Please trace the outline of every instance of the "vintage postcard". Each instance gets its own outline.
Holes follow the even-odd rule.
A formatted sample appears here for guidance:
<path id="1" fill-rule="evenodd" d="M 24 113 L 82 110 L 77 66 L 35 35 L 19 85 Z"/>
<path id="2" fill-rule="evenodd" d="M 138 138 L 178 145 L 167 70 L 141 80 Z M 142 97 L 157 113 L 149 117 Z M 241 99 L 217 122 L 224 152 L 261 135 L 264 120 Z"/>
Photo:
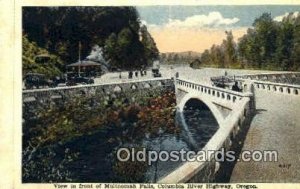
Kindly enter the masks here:
<path id="1" fill-rule="evenodd" d="M 300 1 L 256 2 L 227 1 L 223 3 L 199 1 L 152 2 L 148 1 L 115 1 L 111 2 L 95 1 L 38 1 L 23 0 L 9 4 L 10 10 L 4 10 L 3 15 L 12 19 L 2 32 L 8 44 L 8 59 L 2 58 L 3 62 L 10 62 L 10 69 L 1 65 L 1 85 L 3 116 L 1 120 L 1 128 L 10 126 L 12 130 L 8 132 L 13 139 L 3 138 L 10 144 L 1 146 L 1 165 L 5 171 L 3 188 L 205 188 L 254 188 L 277 187 L 299 188 L 300 178 Z M 11 97 L 6 99 L 6 91 L 11 91 Z M 14 149 L 5 156 L 8 146 Z M 13 84 L 11 88 L 4 82 L 9 80 Z M 9 112 L 5 111 L 4 107 L 11 107 Z"/>

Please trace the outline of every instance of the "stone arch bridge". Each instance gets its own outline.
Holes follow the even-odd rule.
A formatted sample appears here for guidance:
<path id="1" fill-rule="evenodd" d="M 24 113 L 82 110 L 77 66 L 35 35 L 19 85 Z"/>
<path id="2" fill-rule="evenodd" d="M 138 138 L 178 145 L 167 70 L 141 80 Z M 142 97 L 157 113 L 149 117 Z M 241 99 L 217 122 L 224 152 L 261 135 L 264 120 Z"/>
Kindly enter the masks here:
<path id="1" fill-rule="evenodd" d="M 175 91 L 176 95 L 177 108 L 179 113 L 183 112 L 185 105 L 190 99 L 197 99 L 207 105 L 215 117 L 219 125 L 219 129 L 206 145 L 203 149 L 204 151 L 211 150 L 218 150 L 222 148 L 227 150 L 231 148 L 234 142 L 244 140 L 244 138 L 240 138 L 250 124 L 252 119 L 256 112 L 256 108 L 259 104 L 256 101 L 256 96 L 262 91 L 272 94 L 288 96 L 294 97 L 299 99 L 300 86 L 296 84 L 288 84 L 291 82 L 299 81 L 300 73 L 279 73 L 277 74 L 263 74 L 235 76 L 234 78 L 239 84 L 243 88 L 243 92 L 237 92 L 227 89 L 215 87 L 211 85 L 193 81 L 182 78 L 167 78 L 122 82 L 117 83 L 97 84 L 81 86 L 65 87 L 49 89 L 45 89 L 27 90 L 23 91 L 23 103 L 34 102 L 39 102 L 46 103 L 54 99 L 63 99 L 82 95 L 86 96 L 95 94 L 104 95 L 121 91 L 141 91 L 146 88 L 158 88 L 164 86 L 173 87 Z M 207 159 L 212 161 L 198 162 L 187 162 L 157 182 L 162 183 L 201 182 L 210 182 L 215 181 L 215 178 L 219 172 L 222 172 L 220 163 L 213 161 L 211 156 L 208 156 Z"/>

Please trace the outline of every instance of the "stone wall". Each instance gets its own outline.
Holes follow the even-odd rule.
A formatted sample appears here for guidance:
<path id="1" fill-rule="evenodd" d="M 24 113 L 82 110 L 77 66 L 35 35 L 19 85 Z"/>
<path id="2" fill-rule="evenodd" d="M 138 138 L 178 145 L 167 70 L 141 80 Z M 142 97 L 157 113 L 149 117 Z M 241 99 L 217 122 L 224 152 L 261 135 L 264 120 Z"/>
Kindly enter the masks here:
<path id="1" fill-rule="evenodd" d="M 134 81 L 123 83 L 119 83 L 97 84 L 80 86 L 66 87 L 61 87 L 45 89 L 27 90 L 23 91 L 23 103 L 30 102 L 38 102 L 46 104 L 58 99 L 63 100 L 63 101 L 72 98 L 80 96 L 88 97 L 94 95 L 101 95 L 104 97 L 110 95 L 114 93 L 134 91 L 141 91 L 144 89 L 158 88 L 163 87 L 174 86 L 173 80 L 169 79 L 152 79 L 154 80 L 140 81 Z"/>

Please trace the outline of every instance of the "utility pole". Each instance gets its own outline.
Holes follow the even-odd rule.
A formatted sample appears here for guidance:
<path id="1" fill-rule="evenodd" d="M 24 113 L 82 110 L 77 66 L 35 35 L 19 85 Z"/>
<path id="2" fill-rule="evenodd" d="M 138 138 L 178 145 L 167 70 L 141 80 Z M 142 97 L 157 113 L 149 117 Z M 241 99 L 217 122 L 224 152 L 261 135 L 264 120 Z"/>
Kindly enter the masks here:
<path id="1" fill-rule="evenodd" d="M 81 72 L 80 68 L 81 64 L 80 66 L 81 62 L 81 42 L 79 41 L 78 47 L 80 47 L 78 49 L 79 53 L 78 51 L 79 59 L 78 61 L 79 63 L 78 75 L 80 78 L 80 70 Z"/>

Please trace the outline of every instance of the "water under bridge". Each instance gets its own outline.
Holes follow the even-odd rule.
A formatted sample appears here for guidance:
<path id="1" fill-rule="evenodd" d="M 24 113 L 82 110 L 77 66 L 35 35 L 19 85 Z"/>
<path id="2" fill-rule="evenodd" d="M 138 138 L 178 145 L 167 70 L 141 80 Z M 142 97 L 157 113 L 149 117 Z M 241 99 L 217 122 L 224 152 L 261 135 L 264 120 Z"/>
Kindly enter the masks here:
<path id="1" fill-rule="evenodd" d="M 147 78 L 141 79 L 110 82 L 81 86 L 52 88 L 48 89 L 23 90 L 23 103 L 28 102 L 50 103 L 52 99 L 58 99 L 71 98 L 72 96 L 89 95 L 98 93 L 104 95 L 120 91 L 140 90 L 147 88 L 174 85 L 176 94 L 177 108 L 179 113 L 183 112 L 186 103 L 191 99 L 196 99 L 206 104 L 216 119 L 219 125 L 219 129 L 202 150 L 237 149 L 240 151 L 247 150 L 276 150 L 278 153 L 278 162 L 245 162 L 237 161 L 233 163 L 223 164 L 212 160 L 212 157 L 206 157 L 212 161 L 198 162 L 187 162 L 157 182 L 166 183 L 195 182 L 214 182 L 221 175 L 227 178 L 223 181 L 238 182 L 299 182 L 300 178 L 300 142 L 299 138 L 300 134 L 300 93 L 300 85 L 294 82 L 299 81 L 300 73 L 275 72 L 246 74 L 246 72 L 234 74 L 235 79 L 243 90 L 242 92 L 238 92 L 213 86 L 209 81 L 211 76 L 220 76 L 224 71 L 217 70 L 214 74 L 205 73 L 205 71 L 184 70 L 181 74 L 180 70 L 175 70 L 165 78 L 153 79 Z M 172 77 L 175 71 L 179 71 L 179 78 Z M 232 75 L 229 70 L 229 75 Z"/>

